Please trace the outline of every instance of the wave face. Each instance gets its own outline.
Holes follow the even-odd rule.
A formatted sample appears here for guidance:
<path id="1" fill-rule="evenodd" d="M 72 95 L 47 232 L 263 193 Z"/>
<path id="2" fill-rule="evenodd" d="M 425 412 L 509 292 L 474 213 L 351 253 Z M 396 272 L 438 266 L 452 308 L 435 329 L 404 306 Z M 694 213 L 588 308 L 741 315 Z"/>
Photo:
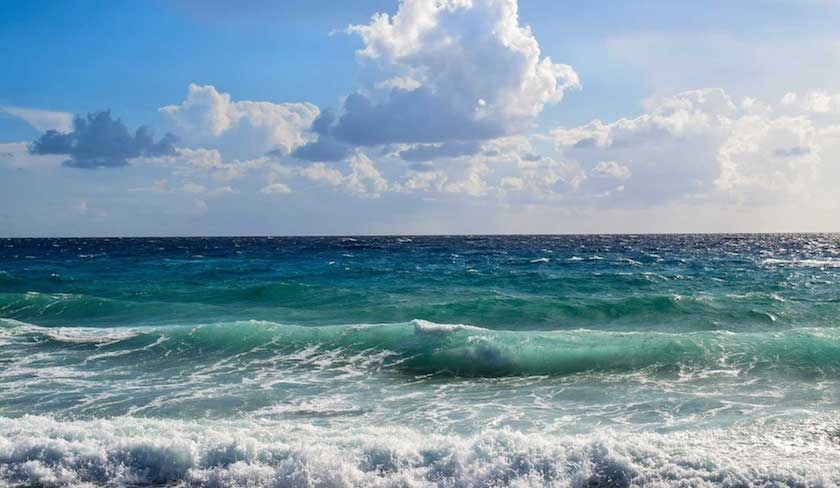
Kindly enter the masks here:
<path id="1" fill-rule="evenodd" d="M 771 371 L 815 377 L 833 377 L 840 374 L 840 329 L 803 328 L 768 332 L 622 332 L 583 330 L 548 332 L 494 331 L 464 324 L 439 324 L 423 320 L 400 324 L 306 327 L 254 321 L 191 326 L 127 328 L 106 330 L 91 328 L 46 328 L 0 318 L 5 349 L 23 354 L 33 351 L 61 352 L 61 364 L 67 368 L 75 358 L 94 372 L 103 367 L 135 368 L 138 372 L 159 362 L 168 363 L 170 358 L 188 359 L 190 369 L 236 358 L 240 362 L 274 359 L 277 369 L 305 361 L 324 367 L 343 367 L 356 361 L 360 373 L 387 370 L 407 374 L 476 377 L 554 375 L 559 376 L 590 372 L 617 373 L 645 370 L 649 372 L 702 371 L 725 367 L 744 375 L 765 373 Z"/>
<path id="2" fill-rule="evenodd" d="M 558 236 L 0 240 L 0 485 L 27 486 L 171 485 L 197 486 L 837 486 L 840 440 L 840 237 L 832 235 L 716 236 Z"/>

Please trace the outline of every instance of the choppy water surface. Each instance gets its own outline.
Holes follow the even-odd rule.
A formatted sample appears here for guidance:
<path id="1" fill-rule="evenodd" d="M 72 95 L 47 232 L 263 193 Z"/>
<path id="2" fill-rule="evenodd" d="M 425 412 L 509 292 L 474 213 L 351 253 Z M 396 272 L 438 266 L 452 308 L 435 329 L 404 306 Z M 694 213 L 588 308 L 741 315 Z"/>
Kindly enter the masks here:
<path id="1" fill-rule="evenodd" d="M 585 236 L 70 239 L 0 240 L 0 485 L 381 486 L 836 486 L 840 479 L 840 235 L 662 236 Z"/>

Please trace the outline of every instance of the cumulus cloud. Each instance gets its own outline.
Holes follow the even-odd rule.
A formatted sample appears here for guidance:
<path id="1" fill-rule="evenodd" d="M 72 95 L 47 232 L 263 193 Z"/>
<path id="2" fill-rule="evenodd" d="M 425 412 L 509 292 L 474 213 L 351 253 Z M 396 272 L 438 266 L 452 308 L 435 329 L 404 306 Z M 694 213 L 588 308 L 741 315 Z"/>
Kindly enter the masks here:
<path id="1" fill-rule="evenodd" d="M 486 176 L 491 174 L 491 169 L 483 162 L 475 162 L 467 167 L 466 171 L 462 178 L 452 181 L 447 182 L 443 187 L 444 191 L 450 193 L 460 193 L 475 197 L 482 196 L 488 193 L 491 189 L 486 180 Z"/>
<path id="2" fill-rule="evenodd" d="M 129 159 L 141 157 L 151 157 L 171 155 L 175 153 L 174 143 L 178 140 L 173 134 L 167 134 L 156 142 L 149 127 L 141 126 L 132 135 L 122 121 L 111 117 L 110 110 L 89 114 L 85 117 L 76 116 L 73 121 L 73 130 L 69 132 L 61 132 L 54 130 L 49 130 L 31 144 L 28 151 L 37 155 L 66 155 L 71 157 L 62 164 L 72 167 L 90 169 L 101 167 L 117 167 L 127 165 Z"/>
<path id="3" fill-rule="evenodd" d="M 475 153 L 449 160 L 444 164 L 425 161 L 409 165 L 406 172 L 392 188 L 396 191 L 407 193 L 433 193 L 454 196 L 458 195 L 476 198 L 491 198 L 501 203 L 531 201 L 554 201 L 578 192 L 588 176 L 585 170 L 577 163 L 537 154 L 533 143 L 543 136 L 516 136 L 487 141 Z"/>
<path id="4" fill-rule="evenodd" d="M 334 132 L 344 116 L 325 109 L 312 118 L 302 142 L 289 151 L 283 148 L 254 158 L 226 159 L 220 149 L 179 148 L 174 155 L 155 159 L 177 165 L 194 178 L 200 173 L 225 182 L 252 173 L 267 180 L 258 190 L 266 194 L 285 194 L 297 191 L 338 191 L 362 198 L 375 198 L 389 192 L 435 199 L 465 197 L 485 199 L 501 204 L 563 204 L 563 208 L 633 208 L 676 203 L 768 203 L 803 194 L 831 174 L 828 162 L 840 156 L 840 118 L 834 110 L 834 95 L 826 93 L 789 94 L 774 104 L 747 97 L 738 101 L 721 89 L 710 88 L 654 97 L 642 102 L 643 114 L 611 121 L 594 120 L 581 126 L 556 128 L 547 133 L 533 132 L 480 140 L 455 138 L 428 142 L 392 142 L 371 151 L 355 147 Z M 208 184 L 206 192 L 192 186 L 195 195 L 210 196 Z M 177 190 L 190 192 L 184 185 Z"/>
<path id="5" fill-rule="evenodd" d="M 825 182 L 840 178 L 840 115 L 832 112 L 833 95 L 824 93 L 788 95 L 773 104 L 750 98 L 736 100 L 721 89 L 701 89 L 652 98 L 643 102 L 644 114 L 606 122 L 598 120 L 579 126 L 558 128 L 546 134 L 521 135 L 484 141 L 474 154 L 453 157 L 443 164 L 435 159 L 440 153 L 459 154 L 442 150 L 448 143 L 416 144 L 382 153 L 385 158 L 415 159 L 395 181 L 388 191 L 445 195 L 455 194 L 495 200 L 500 204 L 539 203 L 578 208 L 633 208 L 672 204 L 701 205 L 773 205 L 796 201 L 802 197 L 830 199 L 831 189 Z"/>
<path id="6" fill-rule="evenodd" d="M 230 157 L 250 158 L 272 151 L 279 151 L 286 154 L 309 142 L 308 129 L 319 113 L 319 109 L 311 103 L 274 103 L 263 101 L 234 101 L 228 93 L 220 92 L 212 85 L 201 86 L 190 83 L 186 98 L 181 104 L 165 106 L 159 109 L 160 113 L 176 125 L 185 140 L 196 145 L 217 148 Z"/>
<path id="7" fill-rule="evenodd" d="M 382 13 L 374 15 L 369 24 L 352 26 L 347 30 L 363 39 L 364 48 L 357 52 L 360 59 L 369 61 L 386 78 L 373 85 L 372 91 L 359 91 L 346 98 L 341 113 L 329 130 L 330 135 L 351 145 L 373 145 L 391 143 L 435 143 L 493 138 L 527 128 L 546 105 L 561 100 L 566 90 L 580 86 L 578 76 L 571 67 L 541 56 L 539 45 L 530 28 L 519 23 L 517 2 L 513 0 L 450 0 L 439 2 L 420 0 L 404 0 L 394 16 Z"/>
<path id="8" fill-rule="evenodd" d="M 835 111 L 835 103 L 840 97 L 822 92 L 803 94 L 788 94 L 777 103 L 766 103 L 749 97 L 737 102 L 721 89 L 702 89 L 649 100 L 642 105 L 647 111 L 640 116 L 607 123 L 596 120 L 582 126 L 556 129 L 551 133 L 558 150 L 567 157 L 592 167 L 590 175 L 609 176 L 622 180 L 624 202 L 651 203 L 676 199 L 730 199 L 743 203 L 779 202 L 819 187 L 819 175 L 834 171 L 831 164 L 840 156 L 837 145 L 832 136 L 840 125 L 840 111 Z"/>
<path id="9" fill-rule="evenodd" d="M 391 186 L 386 178 L 379 170 L 371 159 L 360 150 L 356 150 L 348 159 L 336 165 L 330 165 L 320 162 L 308 164 L 285 164 L 275 163 L 270 165 L 268 176 L 269 184 L 261 189 L 261 193 L 290 193 L 303 183 L 306 188 L 311 189 L 316 188 L 339 189 L 350 195 L 366 198 L 378 198 L 382 194 L 391 190 Z"/>

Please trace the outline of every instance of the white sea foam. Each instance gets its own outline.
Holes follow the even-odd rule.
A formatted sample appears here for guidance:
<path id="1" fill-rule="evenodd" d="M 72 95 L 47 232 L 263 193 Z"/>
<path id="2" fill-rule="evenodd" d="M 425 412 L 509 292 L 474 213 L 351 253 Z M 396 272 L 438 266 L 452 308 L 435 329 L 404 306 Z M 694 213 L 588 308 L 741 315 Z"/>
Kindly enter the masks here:
<path id="1" fill-rule="evenodd" d="M 838 421 L 826 418 L 795 422 L 785 421 L 719 430 L 678 432 L 667 434 L 622 432 L 605 430 L 582 436 L 565 436 L 537 432 L 525 433 L 503 428 L 487 428 L 473 435 L 431 434 L 403 427 L 383 426 L 348 429 L 332 429 L 297 423 L 264 423 L 256 420 L 186 421 L 124 418 L 63 422 L 47 417 L 30 416 L 14 419 L 0 417 L 0 484 L 59 486 L 133 485 L 138 484 L 205 486 L 520 486 L 620 487 L 641 486 L 836 486 L 840 479 L 840 447 L 836 440 Z"/>
<path id="2" fill-rule="evenodd" d="M 448 334 L 465 330 L 476 331 L 487 331 L 479 327 L 462 324 L 447 324 L 437 323 L 421 319 L 415 319 L 411 322 L 414 326 L 416 334 Z"/>
<path id="3" fill-rule="evenodd" d="M 803 267 L 826 268 L 836 268 L 840 267 L 840 259 L 785 259 L 769 258 L 761 261 L 762 266 L 784 266 Z"/>
<path id="4" fill-rule="evenodd" d="M 62 328 L 41 328 L 41 331 L 55 341 L 67 343 L 81 343 L 104 345 L 115 343 L 134 337 L 142 331 L 129 328 L 122 329 L 117 328 L 100 329 L 92 328 L 60 327 Z"/>

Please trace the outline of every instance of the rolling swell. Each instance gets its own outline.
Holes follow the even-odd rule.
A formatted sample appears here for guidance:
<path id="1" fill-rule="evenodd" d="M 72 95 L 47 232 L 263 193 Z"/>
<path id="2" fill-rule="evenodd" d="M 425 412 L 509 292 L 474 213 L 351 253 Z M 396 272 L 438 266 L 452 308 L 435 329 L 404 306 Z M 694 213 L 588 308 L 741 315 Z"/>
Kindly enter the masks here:
<path id="1" fill-rule="evenodd" d="M 436 374 L 473 377 L 490 376 L 567 375 L 589 371 L 622 372 L 646 369 L 661 373 L 674 373 L 684 370 L 727 369 L 741 375 L 770 369 L 814 376 L 836 375 L 840 370 L 840 329 L 808 328 L 746 333 L 718 332 L 669 333 L 661 332 L 616 332 L 585 330 L 543 332 L 539 331 L 495 331 L 467 325 L 434 323 L 422 320 L 396 324 L 306 327 L 254 321 L 189 326 L 122 328 L 45 328 L 1 318 L 0 340 L 6 348 L 16 349 L 20 355 L 38 351 L 61 351 L 67 356 L 77 355 L 84 360 L 94 351 L 104 367 L 109 360 L 128 367 L 133 362 L 147 365 L 174 360 L 199 364 L 229 358 L 276 358 L 279 368 L 320 357 L 339 367 L 366 357 L 365 367 L 411 374 Z"/>
<path id="2" fill-rule="evenodd" d="M 713 330 L 723 327 L 735 330 L 757 330 L 775 322 L 788 325 L 806 323 L 816 326 L 831 325 L 834 317 L 824 309 L 833 304 L 802 304 L 784 301 L 772 293 L 756 293 L 737 295 L 651 293 L 612 297 L 535 295 L 500 291 L 481 292 L 455 291 L 445 296 L 423 294 L 410 300 L 401 294 L 290 282 L 275 282 L 234 286 L 175 287 L 166 285 L 152 291 L 124 292 L 119 296 L 93 293 L 38 292 L 0 293 L 0 316 L 47 326 L 70 324 L 74 326 L 155 325 L 187 324 L 214 321 L 277 320 L 308 325 L 338 325 L 350 323 L 388 323 L 407 322 L 418 317 L 442 323 L 460 322 L 479 323 L 491 329 L 553 330 L 585 328 L 615 330 L 644 328 L 674 331 Z"/>

